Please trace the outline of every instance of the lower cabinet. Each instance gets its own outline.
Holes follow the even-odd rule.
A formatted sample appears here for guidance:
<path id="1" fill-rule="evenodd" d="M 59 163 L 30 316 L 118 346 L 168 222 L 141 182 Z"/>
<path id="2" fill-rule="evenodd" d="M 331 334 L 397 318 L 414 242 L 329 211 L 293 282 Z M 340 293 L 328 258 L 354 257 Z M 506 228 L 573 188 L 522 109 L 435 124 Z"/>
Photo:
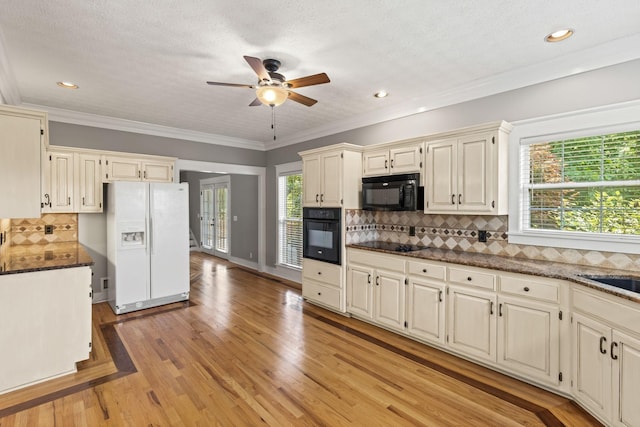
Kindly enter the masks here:
<path id="1" fill-rule="evenodd" d="M 423 340 L 444 344 L 445 338 L 445 313 L 444 306 L 445 284 L 422 278 L 416 278 L 410 277 L 407 292 L 407 330 L 411 335 Z"/>
<path id="2" fill-rule="evenodd" d="M 496 362 L 496 297 L 494 292 L 452 285 L 449 289 L 448 300 L 448 346 L 457 351 L 476 358 L 491 362 Z"/>
<path id="3" fill-rule="evenodd" d="M 375 322 L 385 327 L 402 331 L 405 327 L 405 261 L 399 257 L 387 256 L 376 254 L 366 251 L 360 251 L 348 250 L 349 265 L 347 271 L 347 311 L 352 314 Z"/>
<path id="4" fill-rule="evenodd" d="M 498 312 L 497 363 L 506 368 L 531 378 L 555 385 L 559 383 L 560 343 L 560 329 L 559 310 L 558 306 L 518 298 L 499 296 L 498 301 Z"/>
<path id="5" fill-rule="evenodd" d="M 640 319 L 640 312 L 624 304 L 584 292 L 574 291 L 573 295 L 577 310 L 572 314 L 573 334 L 573 381 L 572 392 L 577 401 L 607 424 L 618 426 L 640 426 L 640 406 L 637 401 L 640 390 L 640 339 L 622 331 L 627 325 L 617 323 L 625 319 Z M 635 322 L 631 326 L 636 333 L 640 326 Z"/>
<path id="6" fill-rule="evenodd" d="M 338 311 L 344 312 L 344 292 L 341 266 L 304 258 L 303 263 L 302 291 L 303 297 L 316 303 Z"/>

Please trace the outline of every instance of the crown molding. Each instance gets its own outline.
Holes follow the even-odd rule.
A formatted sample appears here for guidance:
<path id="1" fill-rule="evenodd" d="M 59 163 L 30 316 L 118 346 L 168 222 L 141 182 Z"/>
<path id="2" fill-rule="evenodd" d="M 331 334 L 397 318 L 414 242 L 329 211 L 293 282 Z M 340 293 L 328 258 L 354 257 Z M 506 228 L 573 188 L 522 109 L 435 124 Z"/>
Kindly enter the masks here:
<path id="1" fill-rule="evenodd" d="M 640 33 L 631 36 L 600 44 L 571 54 L 565 55 L 543 62 L 498 74 L 447 90 L 412 99 L 411 101 L 357 116 L 350 119 L 311 129 L 265 143 L 266 151 L 355 129 L 421 113 L 456 104 L 570 76 L 631 61 L 640 58 Z"/>
<path id="2" fill-rule="evenodd" d="M 108 129 L 143 134 L 224 146 L 265 151 L 265 147 L 263 142 L 231 137 L 227 136 L 164 126 L 129 120 L 80 112 L 35 104 L 23 103 L 23 107 L 47 111 L 50 122 L 51 121 Z"/>

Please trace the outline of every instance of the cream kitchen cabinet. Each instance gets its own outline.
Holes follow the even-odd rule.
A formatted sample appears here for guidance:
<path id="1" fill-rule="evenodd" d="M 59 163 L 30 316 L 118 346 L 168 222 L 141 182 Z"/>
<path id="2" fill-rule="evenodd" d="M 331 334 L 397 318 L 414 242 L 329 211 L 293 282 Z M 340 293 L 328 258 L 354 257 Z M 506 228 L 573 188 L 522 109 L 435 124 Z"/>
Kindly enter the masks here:
<path id="1" fill-rule="evenodd" d="M 376 148 L 369 150 L 365 148 L 363 155 L 363 176 L 374 176 L 390 174 L 415 173 L 421 173 L 423 164 L 423 141 L 418 142 L 413 142 L 409 144 L 395 143 L 392 145 L 385 145 L 385 148 Z"/>
<path id="2" fill-rule="evenodd" d="M 497 360 L 498 364 L 509 370 L 556 387 L 560 385 L 561 345 L 561 324 L 562 312 L 559 304 L 561 300 L 560 284 L 556 281 L 550 280 L 534 279 L 529 276 L 504 273 L 499 278 L 498 315 Z"/>
<path id="3" fill-rule="evenodd" d="M 0 180 L 2 184 L 2 201 L 0 205 L 0 218 L 40 218 L 41 177 L 41 155 L 48 145 L 48 121 L 46 112 L 33 111 L 0 104 Z"/>
<path id="4" fill-rule="evenodd" d="M 126 156 L 109 154 L 104 156 L 104 182 L 123 181 L 167 182 L 173 182 L 173 171 L 175 159 L 169 158 L 162 158 L 150 156 Z"/>
<path id="5" fill-rule="evenodd" d="M 404 330 L 405 314 L 405 289 L 406 285 L 405 268 L 405 261 L 401 257 L 387 256 L 366 251 L 349 249 L 348 254 L 349 263 L 347 275 L 347 286 L 348 292 L 347 311 L 352 314 L 372 321 L 382 326 L 400 331 Z"/>
<path id="6" fill-rule="evenodd" d="M 407 330 L 409 334 L 419 339 L 436 343 L 441 345 L 445 344 L 445 303 L 446 285 L 445 280 L 446 270 L 445 266 L 433 263 L 413 261 L 408 261 L 407 265 L 408 275 L 407 302 Z"/>
<path id="7" fill-rule="evenodd" d="M 302 294 L 304 298 L 318 304 L 340 312 L 345 312 L 344 301 L 344 291 L 341 266 L 304 258 L 303 263 L 302 286 Z"/>
<path id="8" fill-rule="evenodd" d="M 42 174 L 42 212 L 77 212 L 81 213 L 94 212 L 102 212 L 103 208 L 102 203 L 103 199 L 101 173 L 101 157 L 97 152 L 89 150 L 85 151 L 71 148 L 51 146 L 47 151 Z"/>
<path id="9" fill-rule="evenodd" d="M 450 285 L 448 289 L 448 320 L 447 345 L 452 349 L 474 358 L 489 362 L 495 363 L 497 347 L 496 342 L 496 304 L 497 298 L 494 292 L 481 289 L 476 289 L 465 286 Z"/>
<path id="10" fill-rule="evenodd" d="M 339 144 L 299 153 L 303 160 L 303 206 L 339 207 L 355 209 L 359 208 L 359 203 L 361 184 L 361 172 L 362 153 L 361 148 L 350 144 Z"/>
<path id="11" fill-rule="evenodd" d="M 432 213 L 507 214 L 507 168 L 508 133 L 512 127 L 507 122 L 474 128 L 470 131 L 463 131 L 439 140 L 427 141 L 426 146 L 427 168 L 425 213 Z"/>
<path id="12" fill-rule="evenodd" d="M 573 370 L 572 387 L 573 395 L 579 403 L 607 424 L 618 426 L 640 426 L 640 406 L 637 399 L 640 392 L 640 318 L 640 310 L 625 301 L 615 297 L 576 288 L 572 292 L 574 311 L 572 315 L 573 335 Z"/>

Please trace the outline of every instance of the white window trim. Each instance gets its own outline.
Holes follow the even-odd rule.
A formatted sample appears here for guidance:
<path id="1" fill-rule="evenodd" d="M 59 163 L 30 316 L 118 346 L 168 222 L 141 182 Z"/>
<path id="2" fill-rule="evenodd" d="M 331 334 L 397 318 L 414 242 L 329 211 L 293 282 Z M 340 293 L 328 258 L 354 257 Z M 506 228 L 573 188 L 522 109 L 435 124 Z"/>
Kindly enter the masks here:
<path id="1" fill-rule="evenodd" d="M 607 133 L 608 129 L 618 132 L 634 129 L 640 129 L 640 99 L 628 102 L 515 122 L 510 136 L 509 149 L 509 243 L 516 244 L 556 247 L 564 248 L 640 254 L 640 236 L 622 236 L 594 233 L 576 233 L 556 231 L 523 230 L 521 226 L 523 205 L 520 184 L 521 180 L 520 169 L 520 147 L 522 142 L 527 143 L 553 139 L 554 135 L 562 135 L 562 138 L 583 136 L 596 133 Z"/>
<path id="2" fill-rule="evenodd" d="M 275 165 L 276 171 L 276 199 L 277 209 L 276 222 L 275 226 L 277 231 L 276 232 L 277 251 L 276 256 L 276 269 L 282 269 L 291 270 L 299 272 L 303 268 L 280 263 L 280 246 L 279 242 L 280 240 L 279 229 L 280 231 L 279 222 L 279 203 L 280 199 L 279 182 L 280 175 L 298 173 L 302 174 L 302 161 L 297 161 L 283 164 Z"/>

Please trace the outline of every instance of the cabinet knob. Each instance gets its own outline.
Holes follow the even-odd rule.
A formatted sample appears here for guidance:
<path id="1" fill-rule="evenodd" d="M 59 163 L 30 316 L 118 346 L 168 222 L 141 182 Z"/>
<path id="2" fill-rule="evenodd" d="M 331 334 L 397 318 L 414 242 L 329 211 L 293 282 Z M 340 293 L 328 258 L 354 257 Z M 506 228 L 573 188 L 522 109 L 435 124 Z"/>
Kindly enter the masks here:
<path id="1" fill-rule="evenodd" d="M 529 292 L 530 288 L 528 287 L 524 287 L 524 291 L 527 292 Z"/>
<path id="2" fill-rule="evenodd" d="M 427 269 L 425 268 L 423 268 L 422 271 L 423 273 L 427 273 Z"/>
<path id="3" fill-rule="evenodd" d="M 322 295 L 321 292 L 318 292 L 318 296 L 321 296 Z"/>
<path id="4" fill-rule="evenodd" d="M 470 276 L 468 276 L 467 279 L 467 281 L 472 281 L 472 277 Z"/>
<path id="5" fill-rule="evenodd" d="M 319 270 L 318 273 L 318 275 L 321 275 L 322 274 Z"/>

